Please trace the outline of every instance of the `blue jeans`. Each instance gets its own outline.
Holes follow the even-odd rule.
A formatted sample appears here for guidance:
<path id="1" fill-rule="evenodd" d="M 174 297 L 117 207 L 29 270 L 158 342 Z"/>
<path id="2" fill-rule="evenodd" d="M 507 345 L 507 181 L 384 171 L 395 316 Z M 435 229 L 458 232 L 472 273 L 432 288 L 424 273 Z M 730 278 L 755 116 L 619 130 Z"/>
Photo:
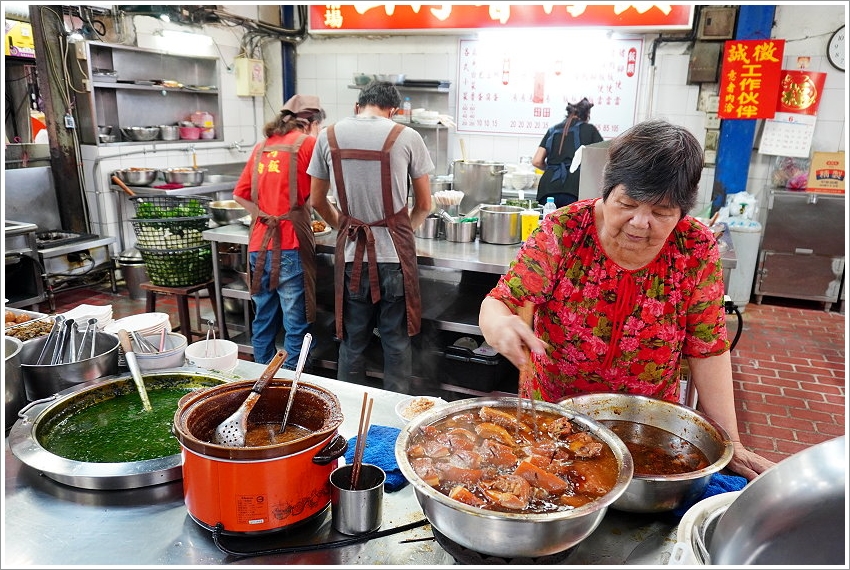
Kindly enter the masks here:
<path id="1" fill-rule="evenodd" d="M 344 338 L 340 344 L 338 364 L 338 380 L 364 384 L 366 375 L 366 360 L 364 354 L 373 336 L 373 321 L 379 332 L 384 356 L 383 389 L 401 393 L 409 393 L 412 370 L 412 357 L 411 340 L 407 333 L 406 305 L 401 265 L 397 263 L 378 263 L 381 300 L 376 304 L 371 303 L 368 264 L 364 263 L 357 292 L 352 294 L 349 288 L 353 263 L 349 262 L 345 265 L 343 324 Z"/>
<path id="2" fill-rule="evenodd" d="M 259 293 L 252 295 L 255 311 L 255 315 L 252 325 L 252 343 L 255 363 L 268 364 L 273 358 L 277 351 L 275 339 L 282 326 L 285 332 L 283 349 L 288 353 L 282 367 L 293 371 L 296 367 L 304 337 L 309 332 L 310 327 L 306 317 L 304 279 L 303 270 L 298 250 L 281 250 L 279 281 L 276 290 L 269 291 L 268 287 L 272 264 L 270 251 L 265 252 L 266 260 Z M 249 252 L 249 261 L 253 274 L 259 252 Z"/>

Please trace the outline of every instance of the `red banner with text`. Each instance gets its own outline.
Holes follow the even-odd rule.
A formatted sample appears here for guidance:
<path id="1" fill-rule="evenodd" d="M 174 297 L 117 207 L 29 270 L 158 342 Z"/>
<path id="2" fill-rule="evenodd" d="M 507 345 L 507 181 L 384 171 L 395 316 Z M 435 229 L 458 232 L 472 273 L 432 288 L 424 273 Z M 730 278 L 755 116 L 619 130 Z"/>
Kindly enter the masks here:
<path id="1" fill-rule="evenodd" d="M 719 115 L 720 119 L 768 119 L 774 117 L 776 111 L 782 73 L 781 69 L 785 40 L 775 39 L 762 39 L 760 40 L 733 40 L 725 42 L 721 74 Z"/>

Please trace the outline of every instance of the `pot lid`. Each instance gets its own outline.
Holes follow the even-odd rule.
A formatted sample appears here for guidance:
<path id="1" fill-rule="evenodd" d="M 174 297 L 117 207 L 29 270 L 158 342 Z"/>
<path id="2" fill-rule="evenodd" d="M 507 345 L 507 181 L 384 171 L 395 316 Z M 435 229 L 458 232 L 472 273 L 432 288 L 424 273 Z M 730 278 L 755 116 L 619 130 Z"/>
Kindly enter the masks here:
<path id="1" fill-rule="evenodd" d="M 125 250 L 121 252 L 117 258 L 118 261 L 128 263 L 144 263 L 140 250 L 134 247 Z"/>

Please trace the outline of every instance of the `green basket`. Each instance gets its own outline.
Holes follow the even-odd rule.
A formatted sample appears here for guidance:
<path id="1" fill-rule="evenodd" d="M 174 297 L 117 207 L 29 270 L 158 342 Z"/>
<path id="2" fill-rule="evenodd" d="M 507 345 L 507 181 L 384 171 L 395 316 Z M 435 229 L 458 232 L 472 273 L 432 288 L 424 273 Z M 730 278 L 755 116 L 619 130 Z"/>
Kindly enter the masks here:
<path id="1" fill-rule="evenodd" d="M 141 219 L 135 218 L 131 220 L 137 240 L 137 246 L 149 249 L 166 250 L 184 249 L 203 245 L 207 240 L 203 237 L 202 232 L 209 228 L 209 216 L 151 219 Z"/>
<path id="2" fill-rule="evenodd" d="M 184 196 L 164 195 L 149 196 L 134 196 L 129 199 L 135 203 L 137 219 L 187 218 L 211 215 L 210 205 L 212 198 L 205 196 Z"/>
<path id="3" fill-rule="evenodd" d="M 156 285 L 170 287 L 180 287 L 193 285 L 209 281 L 212 277 L 212 245 L 208 243 L 199 247 L 170 250 L 163 250 L 149 249 L 137 246 L 145 263 L 147 273 L 151 282 Z"/>

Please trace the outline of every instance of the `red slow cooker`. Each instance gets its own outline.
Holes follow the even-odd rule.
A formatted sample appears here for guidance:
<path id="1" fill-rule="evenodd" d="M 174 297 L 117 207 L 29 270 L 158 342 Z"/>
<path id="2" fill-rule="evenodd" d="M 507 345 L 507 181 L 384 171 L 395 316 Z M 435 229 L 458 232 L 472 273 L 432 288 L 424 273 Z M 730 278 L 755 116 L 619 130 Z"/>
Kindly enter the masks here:
<path id="1" fill-rule="evenodd" d="M 221 524 L 223 534 L 239 534 L 272 532 L 304 523 L 323 512 L 330 504 L 330 473 L 338 466 L 338 460 L 346 451 L 347 441 L 336 432 L 343 419 L 339 400 L 333 393 L 308 383 L 298 383 L 288 422 L 305 428 L 310 434 L 285 443 L 252 447 L 229 447 L 212 443 L 215 427 L 238 409 L 248 395 L 255 380 L 226 383 L 188 396 L 181 401 L 174 420 L 174 432 L 181 445 L 184 498 L 190 517 L 209 531 Z M 262 392 L 248 419 L 248 424 L 278 424 L 282 421 L 291 386 L 291 380 L 273 379 Z"/>

